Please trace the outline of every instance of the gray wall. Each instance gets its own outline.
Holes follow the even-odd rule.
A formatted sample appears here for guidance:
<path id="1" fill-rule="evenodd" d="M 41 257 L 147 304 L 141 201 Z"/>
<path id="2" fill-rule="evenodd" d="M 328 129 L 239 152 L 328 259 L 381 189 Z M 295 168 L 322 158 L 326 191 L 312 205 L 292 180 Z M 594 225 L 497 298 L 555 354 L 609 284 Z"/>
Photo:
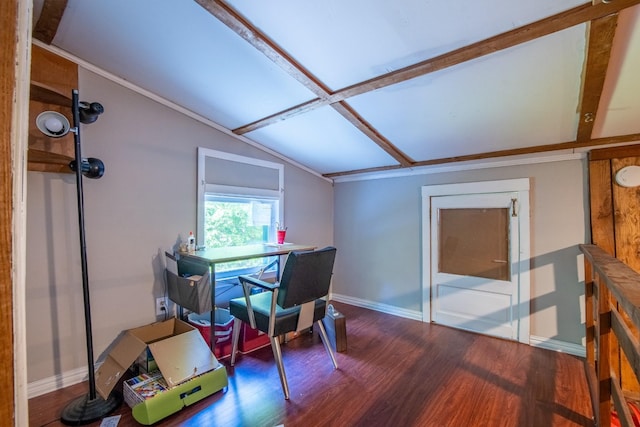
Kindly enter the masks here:
<path id="1" fill-rule="evenodd" d="M 94 345 L 97 360 L 121 331 L 155 321 L 155 298 L 163 294 L 163 253 L 196 228 L 196 182 L 198 146 L 285 163 L 285 214 L 289 241 L 325 246 L 333 243 L 333 191 L 331 183 L 97 75 L 80 68 L 79 73 L 80 100 L 102 102 L 106 111 L 95 123 L 81 127 L 83 156 L 100 158 L 107 165 L 104 177 L 98 180 L 83 179 Z M 26 281 L 28 382 L 34 382 L 86 367 L 86 358 L 75 184 L 74 175 L 28 172 L 27 229 L 28 264 Z"/>
<path id="2" fill-rule="evenodd" d="M 425 185 L 444 184 L 519 178 L 530 178 L 531 228 L 531 335 L 580 345 L 584 334 L 582 312 L 583 302 L 582 261 L 578 245 L 589 241 L 587 172 L 586 159 L 485 169 L 348 182 L 335 183 L 335 243 L 340 253 L 334 274 L 333 293 L 359 299 L 371 305 L 382 304 L 394 306 L 402 310 L 422 312 L 421 253 L 421 187 Z"/>

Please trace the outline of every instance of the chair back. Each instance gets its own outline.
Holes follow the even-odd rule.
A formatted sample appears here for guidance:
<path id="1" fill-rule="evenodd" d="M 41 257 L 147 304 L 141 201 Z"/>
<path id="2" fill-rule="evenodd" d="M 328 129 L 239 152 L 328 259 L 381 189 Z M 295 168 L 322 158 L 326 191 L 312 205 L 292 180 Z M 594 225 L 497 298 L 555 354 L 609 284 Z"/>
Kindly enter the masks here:
<path id="1" fill-rule="evenodd" d="M 327 247 L 316 251 L 291 252 L 287 259 L 280 282 L 277 304 L 283 308 L 287 308 L 313 301 L 328 295 L 336 252 L 336 247 Z"/>

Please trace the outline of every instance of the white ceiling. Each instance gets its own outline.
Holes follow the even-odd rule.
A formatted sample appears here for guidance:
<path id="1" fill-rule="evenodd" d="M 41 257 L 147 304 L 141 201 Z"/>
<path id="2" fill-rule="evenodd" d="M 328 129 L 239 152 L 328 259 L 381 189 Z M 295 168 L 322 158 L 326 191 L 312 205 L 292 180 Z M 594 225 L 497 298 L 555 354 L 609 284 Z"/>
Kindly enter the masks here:
<path id="1" fill-rule="evenodd" d="M 280 65 L 283 57 L 330 95 L 352 86 L 436 57 L 586 4 L 579 0 L 514 1 L 510 0 L 463 1 L 403 0 L 328 0 L 317 2 L 295 0 L 245 1 L 198 0 L 233 8 L 241 24 L 262 35 L 258 38 L 281 53 L 275 62 L 194 0 L 69 0 L 51 44 L 113 74 L 184 107 L 233 131 L 319 97 Z M 372 132 L 364 133 L 328 102 L 247 132 L 244 136 L 319 173 L 328 175 L 450 161 L 450 157 L 490 154 L 521 154 L 534 147 L 576 142 L 579 123 L 590 24 L 582 23 L 512 47 L 343 99 L 355 118 Z M 636 24 L 640 17 L 640 6 L 633 6 L 619 12 L 618 27 L 591 138 L 627 136 L 640 133 L 640 30 Z M 404 164 L 372 139 L 371 133 L 390 143 L 406 160 Z M 34 1 L 34 24 L 45 0 Z"/>

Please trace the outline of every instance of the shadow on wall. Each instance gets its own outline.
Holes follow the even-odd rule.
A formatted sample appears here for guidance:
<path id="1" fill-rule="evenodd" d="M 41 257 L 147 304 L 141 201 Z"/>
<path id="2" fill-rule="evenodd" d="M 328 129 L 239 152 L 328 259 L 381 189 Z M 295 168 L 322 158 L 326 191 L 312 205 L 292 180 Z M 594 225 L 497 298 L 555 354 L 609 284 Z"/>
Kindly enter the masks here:
<path id="1" fill-rule="evenodd" d="M 545 338 L 554 339 L 565 341 L 567 336 L 575 336 L 577 324 L 582 326 L 582 332 L 581 339 L 585 338 L 584 323 L 582 315 L 581 297 L 584 297 L 584 279 L 580 279 L 578 270 L 580 251 L 576 245 L 534 257 L 530 259 L 531 284 L 531 293 L 537 288 L 541 289 L 540 285 L 536 286 L 535 276 L 536 270 L 548 266 L 553 268 L 553 282 L 556 288 L 550 292 L 531 297 L 529 310 L 531 315 L 555 308 L 556 323 L 555 327 L 557 332 L 554 336 L 545 336 Z M 422 300 L 422 290 L 418 289 L 410 295 L 415 300 Z M 406 301 L 406 294 L 393 299 Z M 384 303 L 394 306 L 394 300 L 389 300 Z M 470 320 L 467 326 L 472 330 L 473 324 Z M 495 313 L 488 313 L 489 317 Z M 465 328 L 464 324 L 460 327 Z"/>
<path id="2" fill-rule="evenodd" d="M 567 341 L 562 337 L 575 336 L 576 325 L 582 325 L 581 341 L 585 336 L 585 324 L 581 318 L 581 301 L 580 297 L 584 296 L 584 280 L 580 280 L 578 274 L 578 257 L 581 253 L 577 245 L 530 258 L 531 284 L 531 293 L 536 287 L 535 275 L 536 270 L 546 266 L 551 266 L 553 270 L 555 290 L 530 298 L 529 307 L 530 316 L 548 309 L 555 308 L 556 324 L 556 334 L 545 338 Z M 473 321 L 469 321 L 467 326 L 472 329 L 474 325 Z M 579 287 L 576 294 L 574 287 Z M 488 313 L 489 318 L 495 313 Z M 461 328 L 465 329 L 465 325 L 461 324 Z"/>
<path id="3" fill-rule="evenodd" d="M 580 278 L 578 272 L 578 265 L 583 264 L 580 260 L 581 252 L 576 245 L 531 258 L 531 266 L 532 276 L 537 268 L 549 265 L 553 267 L 555 290 L 532 298 L 530 306 L 531 313 L 537 313 L 550 308 L 556 308 L 556 328 L 558 332 L 555 336 L 547 337 L 553 339 L 571 335 L 575 331 L 569 330 L 570 325 L 582 325 L 581 342 L 585 337 L 585 323 L 582 319 L 582 312 L 581 299 L 585 294 L 584 277 Z M 560 301 L 563 306 L 557 306 Z M 532 279 L 532 287 L 534 283 Z"/>

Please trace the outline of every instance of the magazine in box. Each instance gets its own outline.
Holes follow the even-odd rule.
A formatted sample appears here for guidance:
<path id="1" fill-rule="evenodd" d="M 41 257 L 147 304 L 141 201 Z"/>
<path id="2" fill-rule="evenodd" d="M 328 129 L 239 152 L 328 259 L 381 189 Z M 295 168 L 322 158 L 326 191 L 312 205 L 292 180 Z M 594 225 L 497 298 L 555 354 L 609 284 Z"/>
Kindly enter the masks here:
<path id="1" fill-rule="evenodd" d="M 168 389 L 167 384 L 160 371 L 153 371 L 155 372 L 145 373 L 125 381 L 123 389 L 124 398 L 127 404 L 132 407 L 139 403 L 143 402 Z"/>

